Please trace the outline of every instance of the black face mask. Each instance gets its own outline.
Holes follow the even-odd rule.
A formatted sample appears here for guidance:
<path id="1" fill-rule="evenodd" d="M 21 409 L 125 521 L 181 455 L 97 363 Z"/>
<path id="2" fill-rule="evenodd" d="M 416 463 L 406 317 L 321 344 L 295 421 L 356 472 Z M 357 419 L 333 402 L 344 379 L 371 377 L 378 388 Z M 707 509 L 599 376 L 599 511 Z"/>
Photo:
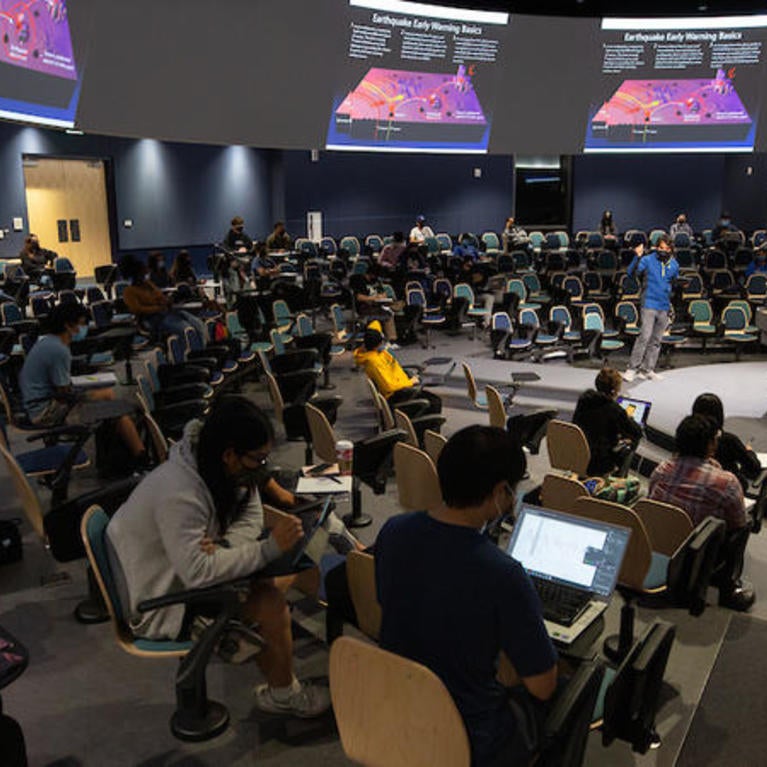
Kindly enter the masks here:
<path id="1" fill-rule="evenodd" d="M 232 476 L 232 481 L 236 487 L 242 487 L 251 488 L 257 485 L 262 473 L 262 469 L 250 469 L 244 468 Z"/>

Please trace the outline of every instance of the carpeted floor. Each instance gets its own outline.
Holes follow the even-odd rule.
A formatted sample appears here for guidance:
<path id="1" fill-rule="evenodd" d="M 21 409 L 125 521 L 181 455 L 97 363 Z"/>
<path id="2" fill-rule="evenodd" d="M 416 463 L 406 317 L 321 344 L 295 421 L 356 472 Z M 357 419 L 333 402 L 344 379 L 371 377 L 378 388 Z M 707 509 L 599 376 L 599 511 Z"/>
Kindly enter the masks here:
<path id="1" fill-rule="evenodd" d="M 767 678 L 767 622 L 746 617 L 735 616 L 731 622 L 715 664 L 693 719 L 689 733 L 677 763 L 678 767 L 760 767 L 767 762 L 767 731 L 764 726 L 767 707 L 764 685 Z"/>
<path id="2" fill-rule="evenodd" d="M 171 737 L 167 723 L 173 707 L 174 661 L 148 661 L 131 657 L 118 649 L 108 625 L 83 627 L 72 620 L 71 611 L 85 590 L 82 562 L 60 567 L 45 552 L 39 540 L 25 524 L 25 560 L 20 564 L 0 569 L 0 623 L 16 633 L 30 647 L 30 669 L 2 694 L 7 711 L 22 721 L 27 737 L 33 767 L 148 767 L 220 765 L 286 767 L 305 765 L 340 767 L 347 764 L 330 717 L 316 729 L 284 728 L 254 711 L 251 688 L 260 678 L 254 663 L 239 668 L 214 661 L 208 675 L 211 696 L 227 704 L 232 715 L 232 728 L 210 744 L 181 744 Z M 678 624 L 677 640 L 669 663 L 668 680 L 675 693 L 659 714 L 658 727 L 663 737 L 663 748 L 638 757 L 623 743 L 604 750 L 598 732 L 591 735 L 585 764 L 597 767 L 666 767 L 710 764 L 706 755 L 719 753 L 720 732 L 698 727 L 696 759 L 676 760 L 732 614 L 713 606 L 698 620 L 678 611 L 665 611 L 663 617 Z M 337 427 L 338 435 L 355 439 L 373 433 L 375 421 L 364 378 L 351 370 L 349 357 L 334 361 L 332 376 L 344 401 Z M 750 719 L 760 726 L 761 680 L 755 673 L 729 696 L 718 694 L 719 687 L 729 690 L 729 681 L 718 676 L 707 684 L 705 717 L 726 722 L 730 705 L 751 713 Z M 438 350 L 404 349 L 402 355 L 417 362 L 435 354 L 493 364 L 486 344 L 466 338 L 441 338 Z M 471 423 L 487 423 L 487 414 L 471 407 L 459 379 L 445 401 L 446 436 Z M 753 613 L 767 617 L 767 531 L 751 540 L 745 575 L 754 580 L 761 597 Z M 363 507 L 373 518 L 373 525 L 359 532 L 362 542 L 371 544 L 384 521 L 398 510 L 395 482 L 390 482 L 386 495 L 375 497 L 364 488 Z M 304 637 L 296 646 L 297 668 L 300 675 L 321 676 L 327 673 L 327 650 L 318 639 Z M 594 369 L 550 365 L 533 366 L 538 372 L 561 378 L 571 406 L 579 388 L 593 380 Z M 735 621 L 746 638 L 754 626 L 761 639 L 736 648 L 734 653 L 758 659 L 767 637 L 763 623 L 751 616 Z M 303 444 L 280 442 L 273 453 L 273 464 L 292 468 L 302 464 Z M 549 467 L 544 443 L 540 455 L 529 457 L 530 479 L 520 488 L 523 493 L 541 480 Z M 20 515 L 6 476 L 0 471 L 0 519 Z M 72 582 L 41 588 L 40 576 L 64 569 L 72 574 Z M 322 614 L 298 615 L 301 624 L 321 636 Z M 607 613 L 610 630 L 616 629 L 621 603 L 616 598 Z M 87 490 L 95 478 L 86 472 L 74 482 L 73 493 Z M 260 404 L 269 407 L 265 389 L 253 386 L 248 393 Z M 640 608 L 639 623 L 652 619 L 652 613 Z M 15 448 L 24 450 L 24 436 L 14 435 Z M 761 764 L 741 759 L 716 764 Z M 505 363 L 502 378 L 518 365 Z M 740 641 L 740 635 L 731 633 L 727 640 Z M 347 502 L 338 511 L 349 511 Z"/>

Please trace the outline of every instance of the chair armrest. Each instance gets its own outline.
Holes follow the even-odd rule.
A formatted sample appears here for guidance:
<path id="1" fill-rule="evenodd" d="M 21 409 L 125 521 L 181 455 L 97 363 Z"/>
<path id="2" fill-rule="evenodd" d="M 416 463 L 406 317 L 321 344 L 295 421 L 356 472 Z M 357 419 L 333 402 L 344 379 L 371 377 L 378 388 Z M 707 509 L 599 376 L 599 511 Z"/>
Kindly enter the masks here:
<path id="1" fill-rule="evenodd" d="M 210 404 L 208 401 L 200 399 L 193 399 L 173 403 L 156 408 L 156 412 L 161 413 L 164 417 L 176 415 L 181 415 L 188 414 L 190 418 L 202 415 L 208 411 Z"/>
<path id="2" fill-rule="evenodd" d="M 27 442 L 33 442 L 41 440 L 47 440 L 51 438 L 70 437 L 75 441 L 89 437 L 93 430 L 84 425 L 62 425 L 62 426 L 51 428 L 45 431 L 28 437 Z"/>
<path id="3" fill-rule="evenodd" d="M 241 578 L 210 586 L 176 592 L 140 602 L 137 607 L 140 612 L 146 612 L 160 608 L 177 604 L 189 604 L 197 602 L 216 600 L 223 602 L 239 598 L 239 594 L 246 594 L 250 589 L 251 579 Z"/>

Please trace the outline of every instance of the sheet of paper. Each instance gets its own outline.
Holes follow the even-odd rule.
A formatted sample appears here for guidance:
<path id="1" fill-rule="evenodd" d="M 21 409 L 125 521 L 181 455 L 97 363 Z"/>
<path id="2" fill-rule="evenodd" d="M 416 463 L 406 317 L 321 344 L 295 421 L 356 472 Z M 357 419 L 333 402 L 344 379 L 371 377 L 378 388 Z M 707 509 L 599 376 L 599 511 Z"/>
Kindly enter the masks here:
<path id="1" fill-rule="evenodd" d="M 84 388 L 95 388 L 113 386 L 117 384 L 117 378 L 113 372 L 98 373 L 76 376 L 72 376 L 71 380 L 73 387 Z"/>
<path id="2" fill-rule="evenodd" d="M 760 463 L 763 468 L 767 468 L 767 453 L 756 453 L 758 459 Z"/>
<path id="3" fill-rule="evenodd" d="M 339 476 L 334 478 L 322 477 L 299 477 L 296 490 L 298 494 L 350 493 L 352 489 L 352 476 Z"/>

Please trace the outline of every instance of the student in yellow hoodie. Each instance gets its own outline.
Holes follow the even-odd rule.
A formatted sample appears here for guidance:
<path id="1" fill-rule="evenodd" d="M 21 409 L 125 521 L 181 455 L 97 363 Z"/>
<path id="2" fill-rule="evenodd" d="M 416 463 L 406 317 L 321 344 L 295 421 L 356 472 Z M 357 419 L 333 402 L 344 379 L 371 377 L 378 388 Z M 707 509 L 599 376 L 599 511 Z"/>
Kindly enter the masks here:
<path id="1" fill-rule="evenodd" d="M 355 364 L 362 367 L 366 374 L 370 378 L 392 407 L 396 407 L 397 404 L 410 399 L 427 399 L 431 405 L 426 413 L 441 413 L 442 403 L 440 397 L 426 390 L 419 388 L 419 380 L 417 376 L 409 376 L 390 352 L 383 348 L 384 339 L 380 322 L 376 320 L 370 323 L 364 335 L 363 345 L 354 350 Z"/>

